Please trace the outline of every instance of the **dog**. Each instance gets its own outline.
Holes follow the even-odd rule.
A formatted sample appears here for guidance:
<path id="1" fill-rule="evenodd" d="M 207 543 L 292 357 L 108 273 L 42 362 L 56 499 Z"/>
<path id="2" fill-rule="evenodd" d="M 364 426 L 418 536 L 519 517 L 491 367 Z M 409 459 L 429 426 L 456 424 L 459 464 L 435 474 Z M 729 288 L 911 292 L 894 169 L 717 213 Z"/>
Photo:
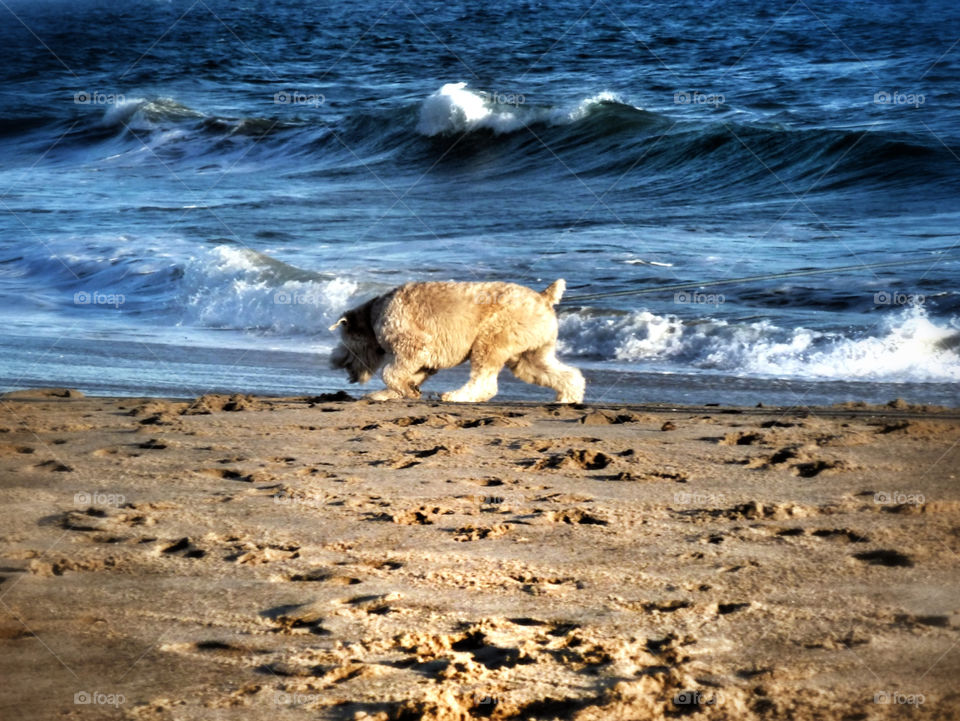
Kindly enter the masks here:
<path id="1" fill-rule="evenodd" d="M 498 392 L 497 376 L 505 364 L 520 380 L 554 389 L 558 403 L 581 403 L 586 385 L 581 372 L 555 358 L 558 324 L 553 307 L 565 291 L 565 281 L 561 278 L 541 292 L 516 284 L 501 282 L 413 282 L 398 287 L 346 312 L 329 330 L 341 329 L 341 341 L 331 355 L 331 367 L 346 370 L 351 383 L 365 383 L 381 368 L 386 389 L 367 395 L 372 401 L 420 397 L 420 384 L 439 370 L 470 361 L 470 379 L 461 388 L 442 394 L 444 402 L 482 402 L 491 399 Z"/>

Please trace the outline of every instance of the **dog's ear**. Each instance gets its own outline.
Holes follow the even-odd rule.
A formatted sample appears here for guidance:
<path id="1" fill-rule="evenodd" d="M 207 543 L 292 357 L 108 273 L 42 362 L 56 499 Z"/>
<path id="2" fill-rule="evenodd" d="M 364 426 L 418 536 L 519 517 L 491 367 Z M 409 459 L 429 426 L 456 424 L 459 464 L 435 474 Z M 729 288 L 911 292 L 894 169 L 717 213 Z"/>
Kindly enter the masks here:
<path id="1" fill-rule="evenodd" d="M 348 325 L 348 322 L 346 316 L 341 316 L 337 322 L 329 327 L 329 331 L 333 331 L 337 329 L 340 325 Z"/>

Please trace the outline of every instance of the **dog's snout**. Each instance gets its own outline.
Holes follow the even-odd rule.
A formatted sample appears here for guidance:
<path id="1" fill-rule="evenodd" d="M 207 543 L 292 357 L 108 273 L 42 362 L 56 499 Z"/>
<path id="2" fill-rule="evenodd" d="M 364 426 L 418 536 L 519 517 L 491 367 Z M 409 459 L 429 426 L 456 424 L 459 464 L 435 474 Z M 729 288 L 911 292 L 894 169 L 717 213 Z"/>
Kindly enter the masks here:
<path id="1" fill-rule="evenodd" d="M 343 345 L 338 345 L 331 354 L 330 363 L 331 368 L 336 369 L 341 369 L 346 367 L 346 363 L 348 356 L 346 349 Z"/>

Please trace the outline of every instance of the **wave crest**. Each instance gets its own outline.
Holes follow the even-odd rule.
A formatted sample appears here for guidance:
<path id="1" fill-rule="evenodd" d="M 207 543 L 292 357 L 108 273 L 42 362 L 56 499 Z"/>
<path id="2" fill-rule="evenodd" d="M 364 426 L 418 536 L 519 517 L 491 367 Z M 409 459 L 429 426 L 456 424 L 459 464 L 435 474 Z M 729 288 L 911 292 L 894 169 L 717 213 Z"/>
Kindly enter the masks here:
<path id="1" fill-rule="evenodd" d="M 183 323 L 221 329 L 254 330 L 275 334 L 315 334 L 326 330 L 347 305 L 360 286 L 353 280 L 304 271 L 252 250 L 223 245 L 215 247 L 202 256 L 193 259 L 186 267 L 182 288 L 184 311 Z"/>
<path id="2" fill-rule="evenodd" d="M 617 105 L 640 111 L 625 104 L 621 97 L 611 92 L 605 91 L 584 99 L 575 108 L 568 110 L 557 108 L 526 105 L 523 95 L 505 95 L 468 89 L 465 82 L 446 84 L 426 98 L 421 105 L 417 130 L 421 134 L 429 137 L 474 131 L 484 129 L 499 135 L 512 133 L 526 126 L 534 124 L 563 125 L 573 123 L 588 117 L 602 105 Z"/>
<path id="3" fill-rule="evenodd" d="M 850 336 L 838 332 L 818 331 L 800 327 L 788 329 L 767 321 L 735 323 L 713 318 L 685 320 L 673 315 L 657 315 L 648 311 L 639 311 L 615 318 L 590 316 L 577 312 L 561 317 L 561 349 L 570 354 L 610 361 L 690 368 L 764 377 L 825 380 L 905 382 L 960 382 L 960 329 L 953 323 L 940 324 L 930 319 L 922 306 L 910 306 L 889 314 L 878 325 L 875 333 Z"/>

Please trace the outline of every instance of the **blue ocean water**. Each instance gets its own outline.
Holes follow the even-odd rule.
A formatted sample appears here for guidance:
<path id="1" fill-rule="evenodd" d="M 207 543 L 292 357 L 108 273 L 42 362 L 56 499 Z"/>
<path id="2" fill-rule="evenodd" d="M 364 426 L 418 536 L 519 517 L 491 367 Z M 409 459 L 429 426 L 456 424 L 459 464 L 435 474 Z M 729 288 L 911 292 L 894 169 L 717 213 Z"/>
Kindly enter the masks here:
<path id="1" fill-rule="evenodd" d="M 647 293 L 566 303 L 561 309 L 562 355 L 586 371 L 589 401 L 828 403 L 849 400 L 960 403 L 960 122 L 960 6 L 952 2 L 505 2 L 494 5 L 373 0 L 362 7 L 292 0 L 261 2 L 124 0 L 6 0 L 0 14 L 0 389 L 63 384 L 94 393 L 192 395 L 208 391 L 313 393 L 346 387 L 326 366 L 334 339 L 327 329 L 342 310 L 403 281 L 428 279 L 507 280 L 542 287 L 564 276 L 570 297 L 637 290 Z M 850 271 L 710 285 L 715 280 L 854 266 Z M 504 398 L 550 398 L 550 392 L 505 381 Z M 439 391 L 459 381 L 457 370 L 426 385 Z"/>

